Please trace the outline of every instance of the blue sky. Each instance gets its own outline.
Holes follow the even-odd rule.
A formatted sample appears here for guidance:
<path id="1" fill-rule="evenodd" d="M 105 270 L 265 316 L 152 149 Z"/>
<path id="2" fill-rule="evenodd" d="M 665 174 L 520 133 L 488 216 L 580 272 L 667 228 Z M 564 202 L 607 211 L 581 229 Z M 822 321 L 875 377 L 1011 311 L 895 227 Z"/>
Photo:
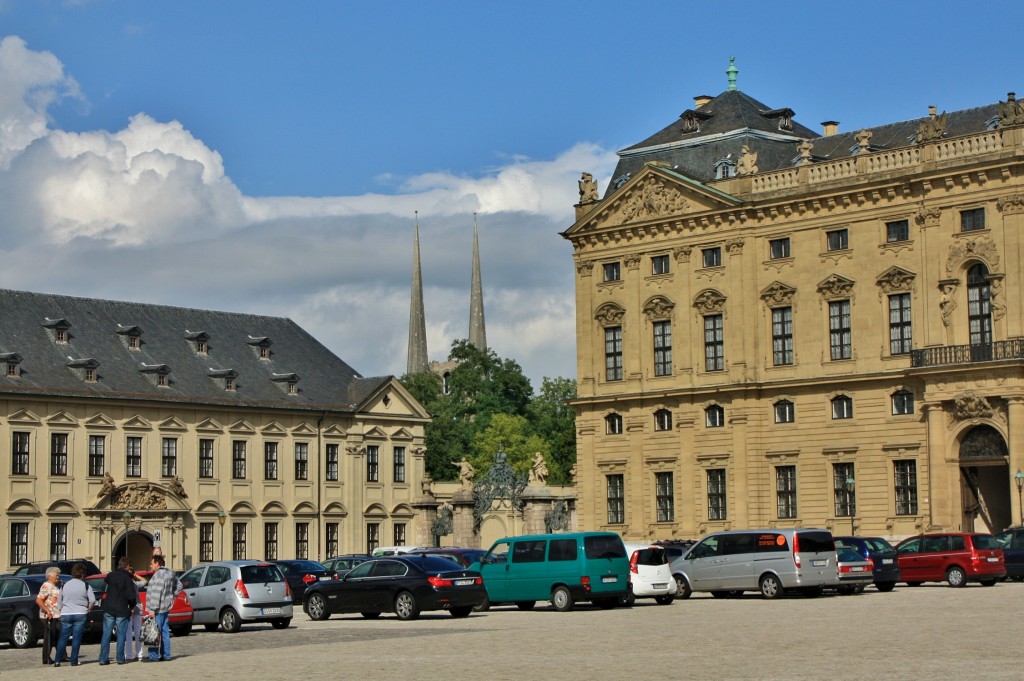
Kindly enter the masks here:
<path id="1" fill-rule="evenodd" d="M 724 91 L 728 58 L 735 55 L 741 90 L 772 107 L 788 106 L 812 130 L 831 118 L 845 130 L 925 116 L 929 103 L 950 111 L 998 101 L 1010 90 L 1023 91 L 1019 29 L 1024 7 L 1013 2 L 983 12 L 955 2 L 784 3 L 585 2 L 273 2 L 97 0 L 0 0 L 0 234 L 9 265 L 0 271 L 0 286 L 292 317 L 366 376 L 404 371 L 413 212 L 419 209 L 430 355 L 443 359 L 452 340 L 467 335 L 472 212 L 478 212 L 489 340 L 498 354 L 518 360 L 537 387 L 542 376 L 575 376 L 571 248 L 557 234 L 572 223 L 578 173 L 592 171 L 604 191 L 618 151 L 669 124 L 700 95 Z"/>

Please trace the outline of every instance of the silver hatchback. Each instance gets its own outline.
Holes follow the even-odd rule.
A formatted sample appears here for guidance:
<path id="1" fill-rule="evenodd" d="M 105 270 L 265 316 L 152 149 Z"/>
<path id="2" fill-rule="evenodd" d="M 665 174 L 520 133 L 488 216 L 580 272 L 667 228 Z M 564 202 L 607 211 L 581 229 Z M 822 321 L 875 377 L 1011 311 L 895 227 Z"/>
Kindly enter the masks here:
<path id="1" fill-rule="evenodd" d="M 187 572 L 180 578 L 194 611 L 194 624 L 202 624 L 210 631 L 215 631 L 218 627 L 229 633 L 236 633 L 243 623 L 268 622 L 276 629 L 288 628 L 293 615 L 293 601 L 290 589 L 282 573 L 276 565 L 261 561 L 245 560 L 241 561 L 222 561 L 198 565 Z"/>

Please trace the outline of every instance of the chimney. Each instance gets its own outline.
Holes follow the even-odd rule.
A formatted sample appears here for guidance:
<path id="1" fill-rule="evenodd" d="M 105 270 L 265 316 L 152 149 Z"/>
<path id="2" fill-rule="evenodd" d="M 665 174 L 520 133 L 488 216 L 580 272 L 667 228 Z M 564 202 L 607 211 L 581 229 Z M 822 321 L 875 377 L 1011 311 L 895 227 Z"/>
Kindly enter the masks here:
<path id="1" fill-rule="evenodd" d="M 695 97 L 694 96 L 695 107 L 699 109 L 700 108 L 712 100 L 713 98 L 712 96 L 704 95 L 700 95 Z"/>
<path id="2" fill-rule="evenodd" d="M 838 131 L 839 122 L 835 121 L 827 121 L 820 123 L 823 127 L 823 136 L 826 137 L 836 135 Z"/>

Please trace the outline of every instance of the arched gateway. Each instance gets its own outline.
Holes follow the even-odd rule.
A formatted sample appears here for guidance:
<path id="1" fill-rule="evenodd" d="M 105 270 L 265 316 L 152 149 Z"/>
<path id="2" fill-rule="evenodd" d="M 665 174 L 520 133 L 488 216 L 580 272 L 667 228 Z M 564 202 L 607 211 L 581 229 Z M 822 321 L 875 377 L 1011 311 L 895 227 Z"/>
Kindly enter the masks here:
<path id="1" fill-rule="evenodd" d="M 964 432 L 960 439 L 959 458 L 962 517 L 961 529 L 966 532 L 977 531 L 997 532 L 1012 524 L 1012 509 L 1009 491 L 1011 485 L 1008 461 L 1008 447 L 1002 434 L 991 425 L 977 425 Z"/>

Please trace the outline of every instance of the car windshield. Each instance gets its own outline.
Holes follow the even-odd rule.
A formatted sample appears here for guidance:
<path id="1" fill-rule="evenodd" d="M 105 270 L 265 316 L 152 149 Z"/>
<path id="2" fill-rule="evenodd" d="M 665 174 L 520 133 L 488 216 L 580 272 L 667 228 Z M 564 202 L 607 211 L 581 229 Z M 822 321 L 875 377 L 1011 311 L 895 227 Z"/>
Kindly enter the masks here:
<path id="1" fill-rule="evenodd" d="M 280 571 L 274 565 L 266 564 L 256 565 L 242 566 L 240 569 L 243 583 L 249 584 L 254 583 L 263 583 L 280 582 L 284 581 Z"/>
<path id="2" fill-rule="evenodd" d="M 975 549 L 989 550 L 990 549 L 997 549 L 1002 548 L 992 535 L 984 534 L 979 534 L 977 535 L 973 535 L 972 538 Z"/>
<path id="3" fill-rule="evenodd" d="M 859 553 L 853 549 L 848 547 L 839 547 L 837 550 L 838 561 L 843 562 L 864 562 L 864 558 Z"/>
<path id="4" fill-rule="evenodd" d="M 878 556 L 890 556 L 895 554 L 895 548 L 885 540 L 880 538 L 870 538 L 864 540 L 873 555 Z"/>
<path id="5" fill-rule="evenodd" d="M 668 563 L 667 555 L 664 549 L 660 548 L 652 547 L 645 549 L 641 549 L 635 552 L 637 555 L 637 564 L 648 566 L 663 565 Z"/>

